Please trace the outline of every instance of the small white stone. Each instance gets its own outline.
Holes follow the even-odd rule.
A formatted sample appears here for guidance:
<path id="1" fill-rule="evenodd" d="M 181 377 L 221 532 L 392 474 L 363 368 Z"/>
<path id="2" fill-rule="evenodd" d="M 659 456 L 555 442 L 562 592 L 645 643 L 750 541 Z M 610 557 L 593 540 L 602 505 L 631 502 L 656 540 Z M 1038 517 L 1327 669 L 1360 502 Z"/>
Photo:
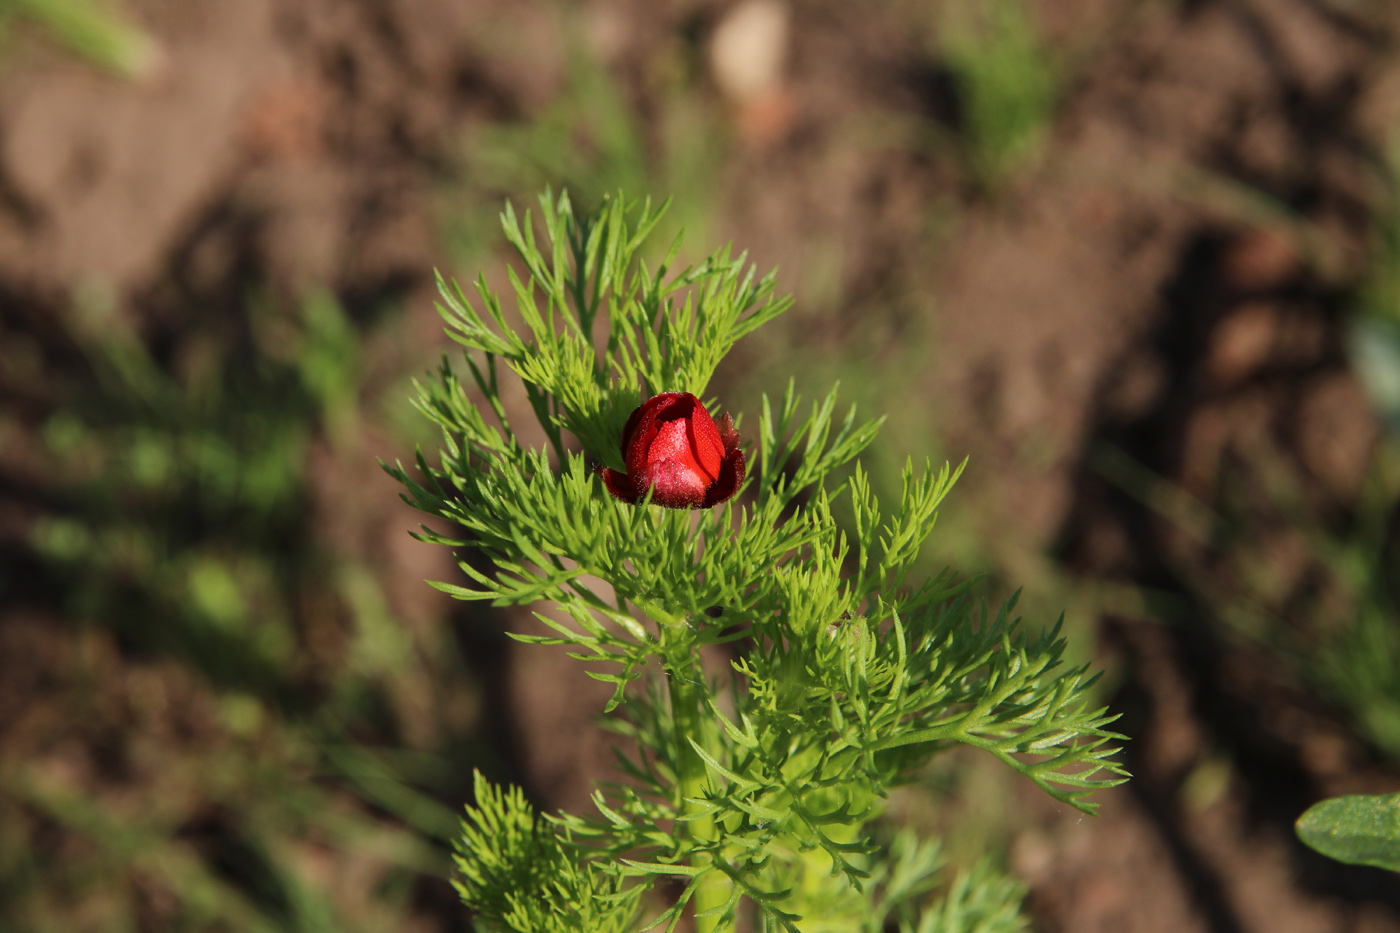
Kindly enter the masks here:
<path id="1" fill-rule="evenodd" d="M 790 37 L 790 7 L 782 0 L 743 0 L 724 17 L 714 32 L 710 48 L 710 61 L 716 83 L 726 96 L 742 104 L 753 100 L 781 83 L 786 62 Z"/>

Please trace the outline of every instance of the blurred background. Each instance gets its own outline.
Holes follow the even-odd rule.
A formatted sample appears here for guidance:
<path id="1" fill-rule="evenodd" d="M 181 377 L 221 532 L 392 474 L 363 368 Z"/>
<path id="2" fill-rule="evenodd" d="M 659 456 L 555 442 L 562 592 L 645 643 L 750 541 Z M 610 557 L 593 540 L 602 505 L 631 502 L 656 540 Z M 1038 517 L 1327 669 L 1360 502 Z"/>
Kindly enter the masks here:
<path id="1" fill-rule="evenodd" d="M 530 620 L 449 601 L 422 581 L 456 574 L 448 554 L 408 538 L 416 519 L 375 463 L 436 441 L 407 403 L 410 380 L 436 364 L 443 347 L 431 270 L 505 283 L 496 212 L 551 185 L 590 205 L 610 191 L 675 197 L 668 221 L 696 256 L 730 240 L 797 297 L 796 310 L 739 346 L 712 389 L 729 409 L 754 415 L 761 394 L 830 385 L 889 422 L 869 461 L 878 483 L 895 490 L 904 456 L 971 460 L 925 562 L 982 574 L 991 600 L 1022 584 L 1028 624 L 1050 624 L 1063 609 L 1075 658 L 1105 666 L 1101 700 L 1121 712 L 1133 782 L 1101 796 L 1102 815 L 1082 818 L 977 754 L 954 754 L 891 803 L 892 817 L 941 836 L 955 863 L 989 855 L 1023 880 L 1038 931 L 1400 931 L 1400 885 L 1392 874 L 1334 864 L 1300 847 L 1290 823 L 1323 795 L 1400 790 L 1400 8 L 1390 0 L 595 0 L 0 0 L 0 931 L 463 931 L 471 926 L 448 883 L 450 844 L 473 768 L 522 785 L 541 806 L 586 809 L 589 782 L 609 769 L 608 739 L 590 723 L 608 692 L 551 649 L 511 644 L 501 632 Z"/>

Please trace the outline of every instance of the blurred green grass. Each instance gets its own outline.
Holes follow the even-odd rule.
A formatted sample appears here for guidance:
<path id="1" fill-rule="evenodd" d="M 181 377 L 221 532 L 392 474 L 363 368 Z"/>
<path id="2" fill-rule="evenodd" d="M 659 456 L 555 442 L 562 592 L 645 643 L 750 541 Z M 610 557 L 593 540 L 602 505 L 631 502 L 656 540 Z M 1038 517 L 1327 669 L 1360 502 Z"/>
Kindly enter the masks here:
<path id="1" fill-rule="evenodd" d="M 394 698 L 404 684 L 456 681 L 470 691 L 469 673 L 390 615 L 378 576 L 361 559 L 329 547 L 312 530 L 313 446 L 356 450 L 364 338 L 331 298 L 316 293 L 289 315 L 266 301 L 254 302 L 242 340 L 215 329 L 188 335 L 178 376 L 157 362 L 142 342 L 111 315 L 73 327 L 93 381 L 72 380 L 66 401 L 42 425 L 50 509 L 32 527 L 40 574 L 22 584 L 65 616 L 96 660 L 73 657 L 63 692 L 36 699 L 61 718 L 8 750 L 0 774 L 0 911 L 18 930 L 154 928 L 137 920 L 158 900 L 161 929 L 378 930 L 397 928 L 417 895 L 415 877 L 446 877 L 457 816 L 438 799 L 456 788 L 450 754 L 474 756 L 472 749 L 412 748 Z M 147 741 L 139 730 L 173 726 L 128 707 L 94 710 L 98 695 L 136 677 L 173 703 L 172 691 L 209 714 L 183 734 Z M 106 739 L 119 759 L 145 755 L 139 765 L 81 768 L 76 776 L 52 765 L 52 742 L 98 741 L 87 720 L 128 734 Z M 330 862 L 361 862 L 370 890 L 351 892 L 317 875 L 315 851 L 325 846 L 339 853 Z M 54 850 L 46 826 L 61 827 L 70 840 Z"/>
<path id="2" fill-rule="evenodd" d="M 1382 441 L 1373 451 L 1360 497 L 1341 517 L 1308 495 L 1309 483 L 1286 453 L 1270 443 L 1240 451 L 1222 476 L 1213 502 L 1202 502 L 1114 449 L 1101 449 L 1094 460 L 1096 469 L 1180 532 L 1185 546 L 1163 548 L 1187 592 L 1149 601 L 1149 618 L 1173 626 L 1196 601 L 1224 624 L 1226 638 L 1261 646 L 1288 675 L 1293 687 L 1312 694 L 1340 713 L 1363 738 L 1394 763 L 1400 762 L 1400 557 L 1391 526 L 1400 509 L 1400 452 L 1393 441 Z M 1302 558 L 1291 567 L 1280 566 L 1279 553 L 1291 547 Z"/>
<path id="3" fill-rule="evenodd" d="M 35 26 L 46 36 L 77 55 L 98 66 L 123 76 L 145 77 L 158 65 L 160 53 L 157 46 L 148 34 L 134 25 L 119 10 L 100 0 L 0 0 L 0 42 L 4 42 L 16 27 Z"/>
<path id="4" fill-rule="evenodd" d="M 1265 649 L 1298 689 L 1317 698 L 1385 759 L 1400 765 L 1400 543 L 1395 519 L 1400 515 L 1400 137 L 1377 149 L 1369 185 L 1371 243 L 1362 261 L 1348 268 L 1336 247 L 1306 221 L 1262 193 L 1237 186 L 1222 192 L 1220 181 L 1196 178 L 1227 198 L 1233 215 L 1283 231 L 1315 275 L 1344 291 L 1346 316 L 1341 323 L 1350 367 L 1384 430 L 1369 448 L 1358 493 L 1343 503 L 1318 494 L 1316 478 L 1288 451 L 1264 437 L 1234 445 L 1208 502 L 1198 499 L 1113 449 L 1102 448 L 1093 453 L 1091 466 L 1178 530 L 1187 546 L 1162 548 L 1187 589 L 1188 600 L 1154 598 L 1144 605 L 1157 620 L 1173 625 L 1194 599 L 1226 626 L 1226 635 Z"/>
<path id="5" fill-rule="evenodd" d="M 590 48 L 577 11 L 559 7 L 557 17 L 564 45 L 561 92 L 539 111 L 524 118 L 492 124 L 464 138 L 456 147 L 456 169 L 437 188 L 439 231 L 456 264 L 471 271 L 481 266 L 500 243 L 499 207 L 503 200 L 529 205 L 544 188 L 566 189 L 582 211 L 592 211 L 606 198 L 620 192 L 630 200 L 672 201 L 656 237 L 667 242 L 684 228 L 686 242 L 697 258 L 714 237 L 721 207 L 713 197 L 732 139 L 725 123 L 703 92 L 698 62 L 680 50 L 658 61 L 648 117 Z"/>
<path id="6" fill-rule="evenodd" d="M 1034 28 L 1027 6 L 1020 0 L 954 0 L 941 5 L 937 48 L 954 80 L 958 101 L 961 147 L 971 176 L 984 192 L 997 195 L 1019 172 L 1031 166 L 1043 153 L 1061 93 L 1062 68 Z"/>

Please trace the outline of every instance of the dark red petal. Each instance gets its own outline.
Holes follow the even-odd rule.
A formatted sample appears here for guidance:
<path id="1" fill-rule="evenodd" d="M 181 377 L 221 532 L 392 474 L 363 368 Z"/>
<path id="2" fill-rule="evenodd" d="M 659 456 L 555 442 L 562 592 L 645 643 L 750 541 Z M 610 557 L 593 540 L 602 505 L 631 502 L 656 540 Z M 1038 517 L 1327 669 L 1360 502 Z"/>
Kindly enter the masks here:
<path id="1" fill-rule="evenodd" d="M 682 393 L 661 393 L 649 399 L 633 413 L 628 422 L 628 430 L 624 430 L 624 440 L 622 452 L 628 474 L 635 478 L 646 465 L 648 451 L 659 427 L 658 421 L 671 419 L 661 417 L 666 411 L 687 396 Z"/>
<path id="2" fill-rule="evenodd" d="M 746 463 L 743 450 L 735 447 L 732 452 L 723 462 L 718 479 L 708 490 L 700 507 L 708 508 L 726 501 L 734 495 L 743 481 L 746 473 Z"/>
<path id="3" fill-rule="evenodd" d="M 717 479 L 726 451 L 717 426 L 702 404 L 697 399 L 692 415 L 689 420 L 690 440 L 695 458 L 710 480 Z"/>
<path id="4" fill-rule="evenodd" d="M 702 506 L 709 486 L 708 479 L 694 470 L 687 464 L 666 460 L 649 464 L 635 480 L 639 501 L 649 486 L 653 490 L 651 503 L 670 508 L 697 508 Z"/>
<path id="5" fill-rule="evenodd" d="M 632 412 L 624 428 L 622 435 L 621 450 L 625 459 L 629 443 L 633 435 L 639 422 L 643 410 L 643 406 L 640 406 Z"/>
<path id="6" fill-rule="evenodd" d="M 714 480 L 718 472 L 718 464 L 713 472 L 707 471 L 695 457 L 689 421 L 684 419 L 659 422 L 659 428 L 647 452 L 646 458 L 648 466 L 664 462 L 671 462 L 694 473 L 702 487 L 708 487 Z"/>
<path id="7" fill-rule="evenodd" d="M 596 471 L 601 477 L 609 493 L 618 499 L 635 505 L 639 498 L 632 482 L 627 475 L 605 467 L 601 467 Z"/>

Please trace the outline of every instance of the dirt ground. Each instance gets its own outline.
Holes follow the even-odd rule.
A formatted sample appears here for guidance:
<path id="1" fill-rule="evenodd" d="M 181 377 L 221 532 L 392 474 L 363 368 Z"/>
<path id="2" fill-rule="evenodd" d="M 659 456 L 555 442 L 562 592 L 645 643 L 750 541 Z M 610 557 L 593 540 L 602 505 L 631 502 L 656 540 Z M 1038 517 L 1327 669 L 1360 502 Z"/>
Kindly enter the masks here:
<path id="1" fill-rule="evenodd" d="M 289 299 L 326 286 L 366 335 L 363 433 L 353 445 L 316 447 L 308 522 L 328 548 L 373 566 L 393 613 L 417 626 L 445 625 L 478 684 L 477 712 L 454 719 L 437 705 L 453 691 L 402 699 L 423 745 L 471 731 L 497 769 L 549 806 L 586 807 L 588 782 L 611 762 L 604 737 L 587 722 L 608 691 L 547 650 L 505 643 L 499 618 L 450 606 L 420 582 L 455 572 L 443 557 L 403 535 L 414 522 L 373 460 L 403 454 L 372 404 L 433 362 L 441 341 L 431 302 L 432 268 L 453 266 L 445 204 L 485 204 L 509 192 L 463 155 L 498 127 L 529 124 L 570 90 L 569 51 L 577 35 L 618 83 L 652 163 L 685 166 L 662 131 L 677 100 L 698 106 L 724 130 L 702 185 L 711 231 L 780 273 L 799 303 L 775 336 L 739 349 L 721 374 L 735 394 L 780 388 L 791 365 L 846 357 L 847 378 L 868 374 L 898 411 L 883 442 L 973 458 L 963 489 L 984 539 L 1048 554 L 1071 579 L 1173 592 L 1184 607 L 1175 623 L 1119 606 L 1082 627 L 1110 675 L 1134 780 L 1102 796 L 1103 815 L 1086 820 L 1022 790 L 1010 802 L 1008 864 L 1030 885 L 1029 911 L 1041 931 L 1400 931 L 1400 883 L 1381 872 L 1334 865 L 1294 841 L 1291 820 L 1325 794 L 1400 789 L 1400 776 L 1264 652 L 1230 635 L 1181 570 L 1195 553 L 1160 515 L 1105 476 L 1103 451 L 1114 449 L 1205 502 L 1260 443 L 1280 453 L 1323 513 L 1342 517 L 1357 499 L 1379 429 L 1347 364 L 1342 330 L 1375 224 L 1374 161 L 1400 120 L 1400 20 L 1390 3 L 1332 0 L 1075 0 L 1032 7 L 1065 76 L 1044 152 L 995 192 L 979 187 L 954 153 L 960 118 L 930 38 L 937 5 L 791 2 L 783 78 L 750 100 L 725 95 L 707 52 L 733 3 L 592 2 L 563 13 L 551 4 L 486 0 L 247 0 L 241 3 L 134 0 L 128 6 L 164 52 L 157 73 L 135 83 L 102 74 L 42 45 L 25 45 L 5 64 L 0 89 L 0 554 L 0 760 L 16 763 L 53 750 L 86 762 L 102 739 L 69 703 L 64 672 L 95 635 L 69 621 L 39 577 L 29 531 L 53 502 L 38 436 L 46 417 L 94 379 L 79 349 L 84 328 L 128 326 L 172 372 L 212 320 L 242 321 L 259 294 Z M 208 754 L 198 710 L 214 688 L 117 640 L 97 649 L 96 678 L 154 677 L 184 712 L 145 735 L 174 759 Z M 408 930 L 465 929 L 462 913 L 442 882 L 424 882 Z M 77 779 L 97 798 L 125 778 L 85 765 Z M 465 775 L 441 795 L 455 809 L 470 786 Z M 104 729 L 134 731 L 137 720 L 115 713 Z M 330 852 L 328 876 L 351 877 Z"/>

